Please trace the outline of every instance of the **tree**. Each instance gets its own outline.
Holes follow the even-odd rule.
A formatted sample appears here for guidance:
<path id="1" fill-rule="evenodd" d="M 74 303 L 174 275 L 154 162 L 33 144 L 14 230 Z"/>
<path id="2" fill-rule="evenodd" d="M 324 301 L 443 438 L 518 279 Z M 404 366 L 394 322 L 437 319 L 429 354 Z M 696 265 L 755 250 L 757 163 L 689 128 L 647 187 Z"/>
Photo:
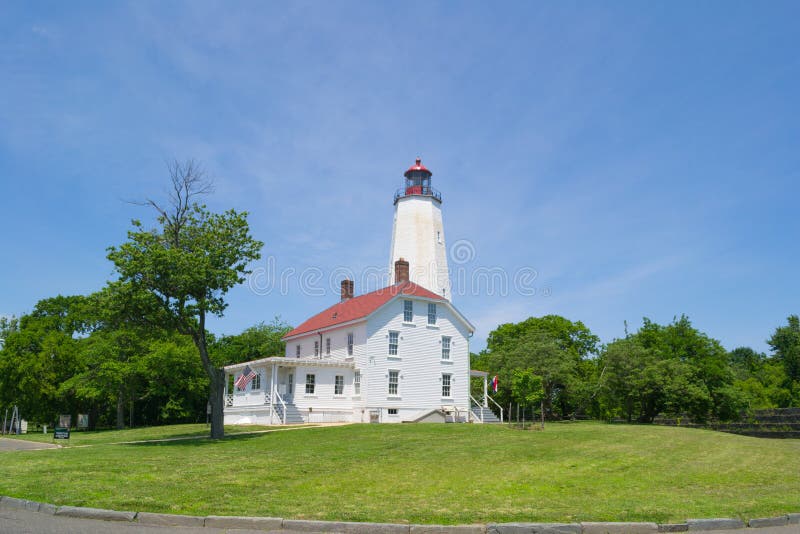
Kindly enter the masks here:
<path id="1" fill-rule="evenodd" d="M 225 365 L 272 356 L 283 356 L 285 352 L 285 343 L 281 338 L 290 331 L 291 327 L 280 319 L 280 317 L 275 317 L 271 323 L 267 324 L 262 322 L 246 329 L 241 334 L 226 336 L 222 336 L 214 341 L 210 348 L 213 360 L 219 365 Z"/>
<path id="2" fill-rule="evenodd" d="M 500 402 L 507 403 L 513 398 L 510 387 L 514 370 L 530 369 L 543 380 L 545 410 L 551 418 L 556 412 L 562 417 L 570 416 L 586 399 L 580 397 L 590 390 L 582 385 L 587 381 L 587 366 L 582 365 L 596 350 L 599 339 L 580 321 L 574 322 L 556 315 L 532 317 L 520 323 L 501 325 L 489 334 L 486 351 L 475 358 L 486 370 L 499 375 L 501 385 L 498 394 Z"/>
<path id="3" fill-rule="evenodd" d="M 182 164 L 175 162 L 169 166 L 171 189 L 167 205 L 148 199 L 145 203 L 157 211 L 157 226 L 147 231 L 139 220 L 132 221 L 134 229 L 128 232 L 128 241 L 118 247 L 110 247 L 108 257 L 114 264 L 122 282 L 130 283 L 132 288 L 149 296 L 136 302 L 141 317 L 153 324 L 162 324 L 192 339 L 209 380 L 209 402 L 211 406 L 211 438 L 216 439 L 224 437 L 223 412 L 224 371 L 213 362 L 209 354 L 209 336 L 205 327 L 209 315 L 222 316 L 227 306 L 225 298 L 228 291 L 245 280 L 250 262 L 259 259 L 263 243 L 252 238 L 247 221 L 247 213 L 230 210 L 220 214 L 213 213 L 195 201 L 197 197 L 211 192 L 211 184 L 204 176 L 202 169 L 192 160 Z"/>
<path id="4" fill-rule="evenodd" d="M 774 333 L 768 342 L 774 353 L 774 357 L 782 364 L 785 371 L 785 378 L 786 386 L 793 396 L 800 385 L 800 318 L 796 315 L 790 315 L 787 320 L 787 325 L 776 328 Z"/>
<path id="5" fill-rule="evenodd" d="M 518 369 L 513 371 L 512 375 L 511 386 L 512 395 L 518 404 L 534 407 L 537 404 L 542 404 L 541 408 L 544 409 L 543 401 L 545 396 L 542 377 L 535 374 L 533 369 Z M 544 418 L 542 418 L 542 426 L 544 423 Z"/>
<path id="6" fill-rule="evenodd" d="M 82 310 L 85 304 L 85 296 L 58 296 L 39 301 L 30 314 L 23 315 L 16 326 L 8 331 L 0 356 L 0 403 L 8 405 L 17 404 L 27 419 L 52 422 L 58 413 L 72 413 L 76 408 L 76 400 L 73 396 L 60 394 L 59 386 L 80 370 L 80 337 L 87 329 L 82 317 Z"/>

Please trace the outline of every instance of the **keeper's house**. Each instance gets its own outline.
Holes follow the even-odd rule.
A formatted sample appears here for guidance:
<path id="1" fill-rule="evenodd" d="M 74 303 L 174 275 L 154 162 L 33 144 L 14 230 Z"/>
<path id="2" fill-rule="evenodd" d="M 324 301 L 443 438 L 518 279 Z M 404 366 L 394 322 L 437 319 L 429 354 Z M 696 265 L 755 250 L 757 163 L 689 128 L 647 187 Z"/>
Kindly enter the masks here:
<path id="1" fill-rule="evenodd" d="M 418 161 L 405 174 L 405 187 L 394 194 L 395 213 L 389 287 L 355 297 L 353 280 L 342 280 L 340 302 L 307 320 L 285 336 L 286 354 L 227 366 L 225 424 L 285 424 L 311 422 L 402 422 L 406 421 L 453 422 L 485 422 L 497 420 L 489 408 L 485 373 L 470 370 L 469 341 L 475 327 L 451 304 L 441 213 L 441 194 L 430 187 L 431 172 Z M 471 376 L 483 377 L 483 398 L 478 402 L 470 394 Z M 243 389 L 235 385 L 247 366 L 256 375 Z"/>

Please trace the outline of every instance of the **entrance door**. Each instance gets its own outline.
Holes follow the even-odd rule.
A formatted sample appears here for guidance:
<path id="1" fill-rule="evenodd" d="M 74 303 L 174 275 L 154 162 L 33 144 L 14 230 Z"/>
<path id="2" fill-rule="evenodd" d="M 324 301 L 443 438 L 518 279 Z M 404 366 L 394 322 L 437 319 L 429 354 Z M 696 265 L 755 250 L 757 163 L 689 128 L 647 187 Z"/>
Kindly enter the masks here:
<path id="1" fill-rule="evenodd" d="M 293 397 L 293 372 L 285 372 L 279 374 L 280 384 L 279 391 L 285 402 L 291 402 Z"/>

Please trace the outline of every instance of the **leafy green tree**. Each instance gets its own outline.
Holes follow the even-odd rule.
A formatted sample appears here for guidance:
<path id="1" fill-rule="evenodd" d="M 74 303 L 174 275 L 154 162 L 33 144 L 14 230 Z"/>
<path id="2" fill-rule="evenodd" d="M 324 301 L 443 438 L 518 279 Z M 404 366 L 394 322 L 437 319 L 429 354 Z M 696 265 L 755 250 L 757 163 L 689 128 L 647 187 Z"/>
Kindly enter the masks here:
<path id="1" fill-rule="evenodd" d="M 711 417 L 722 419 L 735 419 L 741 410 L 747 407 L 747 397 L 734 387 L 734 374 L 730 365 L 731 357 L 722 347 L 720 343 L 694 328 L 685 315 L 667 325 L 659 325 L 646 318 L 638 332 L 608 344 L 600 358 L 600 365 L 605 366 L 603 401 L 609 414 L 626 417 L 628 421 L 651 422 L 659 414 L 679 416 L 685 413 L 697 421 L 703 421 Z M 755 359 L 739 350 L 736 357 Z"/>
<path id="2" fill-rule="evenodd" d="M 535 374 L 542 377 L 543 382 L 545 410 L 549 417 L 569 417 L 587 400 L 584 395 L 590 390 L 585 385 L 587 378 L 583 373 L 594 367 L 582 365 L 596 352 L 599 339 L 580 321 L 573 322 L 560 316 L 550 315 L 539 318 L 532 317 L 520 323 L 501 325 L 489 334 L 486 350 L 478 358 L 488 371 L 499 376 L 500 388 L 497 397 L 502 404 L 510 402 L 513 397 L 510 386 L 514 370 L 532 369 Z"/>
<path id="3" fill-rule="evenodd" d="M 545 397 L 542 377 L 535 374 L 533 369 L 517 369 L 512 372 L 511 387 L 511 392 L 512 396 L 517 403 L 533 408 L 538 404 L 542 403 Z"/>
<path id="4" fill-rule="evenodd" d="M 0 349 L 2 349 L 5 340 L 10 334 L 19 330 L 19 319 L 14 316 L 0 316 Z"/>
<path id="5" fill-rule="evenodd" d="M 216 364 L 222 366 L 272 356 L 283 356 L 285 352 L 285 343 L 281 338 L 292 328 L 278 317 L 275 317 L 271 323 L 267 324 L 262 322 L 246 329 L 240 334 L 220 337 L 213 342 L 210 348 L 212 357 Z"/>
<path id="6" fill-rule="evenodd" d="M 77 407 L 77 400 L 72 396 L 59 394 L 59 387 L 80 369 L 80 349 L 81 337 L 87 328 L 82 316 L 86 298 L 79 296 L 58 296 L 39 301 L 31 313 L 21 317 L 16 328 L 9 328 L 0 355 L 0 403 L 7 405 L 17 404 L 25 418 L 51 423 L 59 413 L 73 413 Z"/>
<path id="7" fill-rule="evenodd" d="M 263 243 L 251 238 L 246 214 L 230 210 L 220 214 L 213 213 L 194 199 L 210 192 L 211 186 L 195 162 L 175 163 L 170 166 L 171 192 L 168 205 L 164 206 L 152 200 L 146 202 L 158 211 L 157 226 L 148 230 L 138 221 L 133 221 L 134 230 L 128 232 L 128 241 L 118 247 L 110 247 L 108 257 L 114 263 L 122 282 L 130 283 L 137 293 L 146 293 L 151 298 L 139 300 L 139 315 L 152 323 L 164 325 L 192 339 L 209 380 L 209 400 L 211 407 L 211 438 L 218 439 L 224 436 L 223 412 L 224 371 L 213 362 L 209 353 L 209 337 L 205 324 L 210 315 L 222 316 L 227 306 L 225 296 L 230 289 L 243 282 L 249 273 L 248 264 L 259 258 Z"/>
<path id="8" fill-rule="evenodd" d="M 790 315 L 787 320 L 787 325 L 776 328 L 775 332 L 767 342 L 773 350 L 775 359 L 780 362 L 784 369 L 785 373 L 785 385 L 792 396 L 800 391 L 800 318 L 796 315 Z"/>

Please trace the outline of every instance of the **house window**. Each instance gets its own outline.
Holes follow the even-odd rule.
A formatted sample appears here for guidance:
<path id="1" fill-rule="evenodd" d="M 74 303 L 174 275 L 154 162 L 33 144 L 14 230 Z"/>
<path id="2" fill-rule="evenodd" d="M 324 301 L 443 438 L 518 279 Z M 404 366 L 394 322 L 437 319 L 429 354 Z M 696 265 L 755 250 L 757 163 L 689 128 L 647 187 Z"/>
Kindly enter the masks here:
<path id="1" fill-rule="evenodd" d="M 261 389 L 261 375 L 260 371 L 256 371 L 255 375 L 251 382 L 251 391 L 256 391 Z"/>
<path id="2" fill-rule="evenodd" d="M 301 345 L 297 344 L 299 345 L 296 345 L 296 358 L 300 358 L 301 352 Z"/>
<path id="3" fill-rule="evenodd" d="M 319 357 L 320 355 L 320 350 L 319 341 L 316 341 L 315 339 L 314 346 L 314 355 L 315 357 Z"/>
<path id="4" fill-rule="evenodd" d="M 388 380 L 388 394 L 391 396 L 397 396 L 399 390 L 398 385 L 399 387 L 399 371 L 395 370 L 390 370 Z"/>
<path id="5" fill-rule="evenodd" d="M 293 374 L 288 374 L 288 394 L 291 395 L 293 394 Z"/>
<path id="6" fill-rule="evenodd" d="M 395 331 L 389 331 L 389 347 L 388 352 L 390 356 L 394 356 L 398 355 L 398 347 L 399 333 Z"/>
<path id="7" fill-rule="evenodd" d="M 404 316 L 403 321 L 407 323 L 413 323 L 413 300 L 404 300 Z"/>
<path id="8" fill-rule="evenodd" d="M 355 371 L 354 376 L 354 395 L 360 395 L 361 391 L 361 375 L 360 371 Z"/>
<path id="9" fill-rule="evenodd" d="M 326 355 L 330 355 L 331 349 L 331 340 L 330 338 L 326 338 Z"/>
<path id="10" fill-rule="evenodd" d="M 354 355 L 353 354 L 354 336 L 352 332 L 351 332 L 347 334 L 347 354 L 350 356 Z"/>
<path id="11" fill-rule="evenodd" d="M 452 374 L 442 374 L 442 397 L 447 398 L 451 398 L 451 380 Z"/>
<path id="12" fill-rule="evenodd" d="M 450 354 L 451 338 L 447 336 L 442 336 L 442 349 L 441 360 L 450 360 Z"/>
<path id="13" fill-rule="evenodd" d="M 436 325 L 437 319 L 437 305 L 434 303 L 428 303 L 428 325 Z"/>
<path id="14" fill-rule="evenodd" d="M 315 392 L 315 374 L 306 374 L 305 394 L 309 395 L 313 395 Z"/>
<path id="15" fill-rule="evenodd" d="M 335 387 L 334 394 L 338 396 L 339 396 L 343 395 L 344 387 L 344 379 L 343 375 L 336 375 L 335 378 Z"/>
<path id="16" fill-rule="evenodd" d="M 388 410 L 388 414 L 391 415 L 397 415 L 398 413 L 398 409 L 396 408 L 389 408 Z"/>

